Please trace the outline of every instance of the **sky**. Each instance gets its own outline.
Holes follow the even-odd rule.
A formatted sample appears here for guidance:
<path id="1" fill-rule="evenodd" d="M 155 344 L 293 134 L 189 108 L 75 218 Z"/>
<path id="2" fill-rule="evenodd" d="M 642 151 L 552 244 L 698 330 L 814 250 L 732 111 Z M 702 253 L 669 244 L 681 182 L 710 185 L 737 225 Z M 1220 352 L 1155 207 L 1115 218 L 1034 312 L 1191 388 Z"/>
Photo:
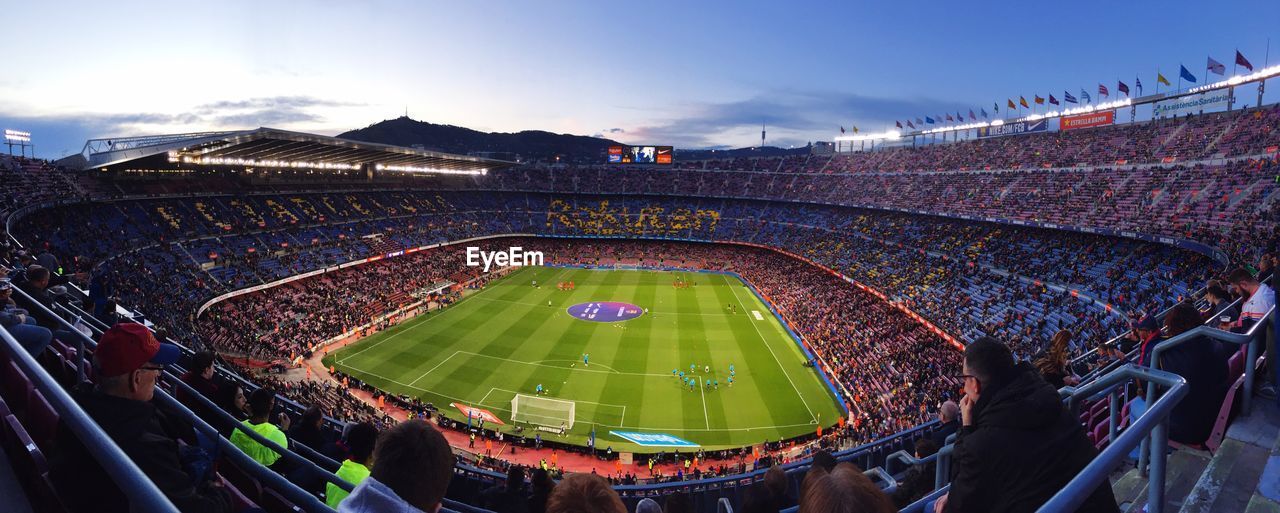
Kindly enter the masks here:
<path id="1" fill-rule="evenodd" d="M 310 1 L 122 2 L 18 2 L 5 4 L 4 64 L 0 71 L 0 127 L 30 131 L 39 157 L 58 157 L 79 152 L 89 138 L 270 127 L 332 135 L 400 116 L 488 131 L 539 130 L 606 137 L 632 144 L 669 144 L 686 149 L 758 146 L 762 123 L 768 128 L 768 145 L 789 146 L 835 137 L 840 126 L 880 130 L 898 120 L 990 106 L 1010 97 L 1089 90 L 1138 76 L 1150 91 L 1157 69 L 1173 80 L 1182 62 L 1203 81 L 1206 55 L 1230 65 L 1238 48 L 1256 67 L 1268 61 L 1280 63 L 1280 0 L 1255 0 L 1134 2 L 989 0 L 982 2 L 741 1 L 629 2 L 579 1 Z M 1273 80 L 1265 102 L 1280 101 L 1280 80 Z"/>

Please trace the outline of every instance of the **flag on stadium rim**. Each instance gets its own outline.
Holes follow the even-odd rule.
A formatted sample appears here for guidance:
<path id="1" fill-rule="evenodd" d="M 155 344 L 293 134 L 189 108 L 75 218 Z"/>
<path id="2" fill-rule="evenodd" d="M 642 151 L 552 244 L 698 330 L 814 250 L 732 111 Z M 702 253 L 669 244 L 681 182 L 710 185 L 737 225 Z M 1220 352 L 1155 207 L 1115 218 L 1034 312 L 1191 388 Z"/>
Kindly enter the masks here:
<path id="1" fill-rule="evenodd" d="M 1109 92 L 1108 88 L 1104 85 L 1100 83 L 1098 86 L 1098 92 L 1100 96 L 1109 96 Z"/>
<path id="2" fill-rule="evenodd" d="M 954 120 L 951 115 L 949 113 L 945 115 L 945 119 L 948 121 L 954 121 Z"/>
<path id="3" fill-rule="evenodd" d="M 1130 94 L 1130 90 L 1128 86 L 1122 81 L 1118 81 L 1118 85 L 1117 90 L 1123 93 L 1127 96 Z"/>
<path id="4" fill-rule="evenodd" d="M 911 120 L 908 120 L 907 123 L 906 123 L 909 128 L 915 129 L 916 127 L 916 126 L 912 124 Z"/>
<path id="5" fill-rule="evenodd" d="M 896 127 L 900 129 L 903 128 L 903 125 L 901 121 L 896 121 L 895 119 L 895 123 Z"/>
<path id="6" fill-rule="evenodd" d="M 972 120 L 976 120 L 977 118 L 972 110 L 973 109 L 969 109 L 969 118 Z"/>
<path id="7" fill-rule="evenodd" d="M 859 128 L 855 125 L 851 125 L 851 128 L 852 132 L 856 134 L 859 133 Z"/>
<path id="8" fill-rule="evenodd" d="M 1167 86 L 1171 86 L 1172 85 L 1169 80 L 1160 73 L 1158 71 L 1157 76 L 1157 81 L 1158 83 L 1162 83 Z"/>
<path id="9" fill-rule="evenodd" d="M 842 126 L 840 126 L 839 129 L 841 134 L 845 134 L 846 132 L 845 128 Z"/>
<path id="10" fill-rule="evenodd" d="M 933 118 L 927 116 L 926 115 L 925 120 L 928 124 L 935 124 L 935 120 Z"/>
<path id="11" fill-rule="evenodd" d="M 924 124 L 924 123 L 925 122 L 918 117 L 914 120 L 917 125 Z"/>
<path id="12" fill-rule="evenodd" d="M 1016 109 L 1017 107 L 1011 99 L 1010 98 L 1007 102 L 1007 104 L 1008 108 L 1012 109 Z"/>
<path id="13" fill-rule="evenodd" d="M 1083 88 L 1081 91 L 1081 97 L 1084 101 L 1088 102 L 1092 102 L 1092 98 Z"/>
<path id="14" fill-rule="evenodd" d="M 1138 91 L 1138 94 L 1141 95 L 1142 93 L 1143 87 L 1139 77 L 1135 77 L 1135 85 Z"/>
<path id="15" fill-rule="evenodd" d="M 985 109 L 980 109 L 981 114 L 984 119 L 988 118 L 989 116 L 987 112 Z"/>
<path id="16" fill-rule="evenodd" d="M 1050 94 L 1048 98 L 1048 102 L 1051 104 L 1056 105 L 1060 105 L 1059 101 L 1051 94 Z"/>
<path id="17" fill-rule="evenodd" d="M 1021 96 L 1020 95 L 1020 99 L 1019 103 L 1022 107 L 1026 108 L 1030 108 L 1030 107 L 1025 97 Z"/>
<path id="18" fill-rule="evenodd" d="M 1188 70 L 1186 69 L 1184 65 L 1180 65 L 1180 78 L 1194 83 L 1197 81 L 1195 76 Z"/>
<path id="19" fill-rule="evenodd" d="M 1250 72 L 1255 71 L 1252 65 L 1237 49 L 1235 60 L 1235 64 L 1247 68 Z"/>
<path id="20" fill-rule="evenodd" d="M 1045 103 L 1045 99 L 1035 94 L 1034 98 L 1034 102 L 1037 104 L 1043 105 Z"/>
<path id="21" fill-rule="evenodd" d="M 999 108 L 998 103 L 994 102 L 993 101 L 993 106 L 994 112 L 998 114 L 999 110 Z"/>
<path id="22" fill-rule="evenodd" d="M 1225 65 L 1215 60 L 1210 56 L 1207 60 L 1207 70 L 1217 74 L 1221 76 L 1225 74 Z"/>
<path id="23" fill-rule="evenodd" d="M 958 121 L 964 121 L 965 119 L 960 113 L 958 110 L 956 114 L 957 120 Z"/>
<path id="24" fill-rule="evenodd" d="M 1068 92 L 1064 91 L 1064 101 L 1070 103 L 1076 104 L 1078 103 L 1077 99 Z"/>

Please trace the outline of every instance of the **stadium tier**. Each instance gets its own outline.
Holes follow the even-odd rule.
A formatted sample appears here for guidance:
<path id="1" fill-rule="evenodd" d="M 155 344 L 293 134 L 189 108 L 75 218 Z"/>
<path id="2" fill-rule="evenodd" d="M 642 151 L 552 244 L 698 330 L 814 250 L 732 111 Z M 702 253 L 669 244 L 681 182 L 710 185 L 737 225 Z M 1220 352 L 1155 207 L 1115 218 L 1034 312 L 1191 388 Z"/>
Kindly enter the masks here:
<path id="1" fill-rule="evenodd" d="M 20 482 L 39 510 L 77 509 L 61 473 L 69 438 L 109 462 L 111 426 L 96 427 L 71 399 L 113 377 L 84 358 L 110 350 L 121 325 L 144 325 L 185 352 L 161 380 L 157 401 L 202 432 L 183 441 L 215 454 L 206 470 L 237 506 L 323 511 L 352 484 L 339 468 L 357 454 L 359 426 L 406 430 L 427 418 L 452 444 L 457 460 L 446 509 L 504 511 L 492 492 L 513 468 L 602 474 L 630 508 L 646 498 L 688 494 L 697 511 L 747 506 L 762 484 L 797 490 L 807 471 L 830 457 L 856 463 L 890 493 L 917 481 L 897 506 L 913 513 L 946 491 L 959 406 L 984 370 L 970 367 L 966 349 L 994 344 L 1060 390 L 1070 409 L 1065 423 L 1103 455 L 1089 461 L 1113 467 L 1131 452 L 1163 480 L 1165 438 L 1211 455 L 1228 442 L 1227 426 L 1250 423 L 1256 373 L 1274 349 L 1274 301 L 1263 302 L 1280 247 L 1280 108 L 1266 107 L 1096 128 L 840 154 L 682 161 L 671 167 L 519 165 L 265 129 L 138 140 L 90 156 L 88 170 L 72 170 L 25 158 L 0 158 L 0 178 L 11 184 L 0 199 L 10 239 L 1 251 L 16 302 L 6 310 L 2 368 L 6 453 L 28 473 Z M 295 168 L 252 174 L 243 163 L 251 152 L 321 154 L 360 151 L 361 159 L 410 159 L 373 167 L 335 161 L 328 180 Z M 1197 360 L 1224 371 L 1210 378 L 1150 363 L 1164 353 Z M 535 265 L 489 264 L 491 256 L 516 248 L 539 257 Z M 188 145 L 223 153 L 183 170 Z M 136 504 L 153 490 L 143 483 L 117 483 Z M 1197 357 L 1173 352 L 1179 340 L 1203 342 Z M 1078 486 L 1076 506 L 1107 477 L 1095 469 L 1095 483 Z M 1145 437 L 1160 450 L 1137 449 Z"/>

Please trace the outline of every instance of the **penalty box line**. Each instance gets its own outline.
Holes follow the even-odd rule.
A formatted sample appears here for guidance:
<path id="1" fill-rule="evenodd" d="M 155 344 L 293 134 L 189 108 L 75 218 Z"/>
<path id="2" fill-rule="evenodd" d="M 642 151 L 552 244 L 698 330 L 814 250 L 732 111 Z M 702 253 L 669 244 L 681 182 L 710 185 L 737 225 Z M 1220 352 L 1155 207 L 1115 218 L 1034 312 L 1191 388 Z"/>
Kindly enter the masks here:
<path id="1" fill-rule="evenodd" d="M 591 404 L 599 406 L 605 406 L 617 408 L 621 410 L 619 425 L 609 427 L 621 427 L 625 422 L 625 418 L 626 406 L 609 403 L 603 403 L 583 400 L 556 398 L 551 398 L 557 400 L 578 403 Z M 487 400 L 493 391 L 497 391 L 510 393 L 514 395 L 531 395 L 529 394 L 523 394 L 517 391 L 496 387 L 491 387 L 490 389 L 477 404 L 486 405 Z M 589 422 L 594 425 L 604 425 Z"/>

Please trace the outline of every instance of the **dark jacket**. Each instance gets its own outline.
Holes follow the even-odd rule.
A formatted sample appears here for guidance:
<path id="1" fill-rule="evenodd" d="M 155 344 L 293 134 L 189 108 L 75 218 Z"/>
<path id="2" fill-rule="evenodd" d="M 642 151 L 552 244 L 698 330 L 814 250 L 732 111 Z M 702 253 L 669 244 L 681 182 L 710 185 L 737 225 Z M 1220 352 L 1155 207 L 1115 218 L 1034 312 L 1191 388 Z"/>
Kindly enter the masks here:
<path id="1" fill-rule="evenodd" d="M 180 461 L 178 438 L 186 436 L 181 423 L 167 418 L 165 414 L 150 403 L 109 396 L 88 388 L 76 390 L 74 396 L 83 409 L 182 512 L 216 513 L 232 511 L 230 499 L 225 490 L 210 487 L 207 482 L 195 485 Z M 127 499 L 78 439 L 64 428 L 59 434 L 58 450 L 51 468 L 50 477 L 59 489 L 75 492 L 62 494 L 64 501 L 72 511 L 121 512 L 129 511 Z"/>
<path id="2" fill-rule="evenodd" d="M 497 513 L 527 513 L 530 494 L 523 489 L 510 490 L 504 482 L 484 490 L 481 494 L 481 502 L 483 507 Z"/>
<path id="3" fill-rule="evenodd" d="M 890 496 L 896 508 L 902 509 L 918 500 L 935 489 L 936 475 L 936 468 L 933 462 L 921 465 L 913 465 L 906 473 L 903 479 L 899 481 L 898 489 Z"/>
<path id="4" fill-rule="evenodd" d="M 1091 461 L 1096 453 L 1079 424 L 1064 408 L 1058 394 L 1029 363 L 1021 362 L 1009 374 L 984 384 L 984 389 L 973 410 L 974 424 L 960 429 L 953 454 L 957 474 L 950 489 L 945 511 L 949 513 L 975 512 L 992 513 L 1033 512 L 1059 491 Z M 1104 481 L 1076 511 L 1083 512 L 1119 512 L 1109 482 Z"/>
<path id="5" fill-rule="evenodd" d="M 930 435 L 931 439 L 939 449 L 946 445 L 946 438 L 952 434 L 957 432 L 960 426 L 960 421 L 957 419 L 948 422 L 940 424 L 939 429 Z"/>
<path id="6" fill-rule="evenodd" d="M 1227 370 L 1225 362 L 1216 357 L 1214 341 L 1203 336 L 1163 352 L 1160 356 L 1160 369 L 1183 376 L 1189 385 L 1189 392 L 1175 407 L 1170 415 L 1169 439 L 1184 444 L 1199 444 L 1207 440 L 1211 432 L 1226 391 Z"/>

